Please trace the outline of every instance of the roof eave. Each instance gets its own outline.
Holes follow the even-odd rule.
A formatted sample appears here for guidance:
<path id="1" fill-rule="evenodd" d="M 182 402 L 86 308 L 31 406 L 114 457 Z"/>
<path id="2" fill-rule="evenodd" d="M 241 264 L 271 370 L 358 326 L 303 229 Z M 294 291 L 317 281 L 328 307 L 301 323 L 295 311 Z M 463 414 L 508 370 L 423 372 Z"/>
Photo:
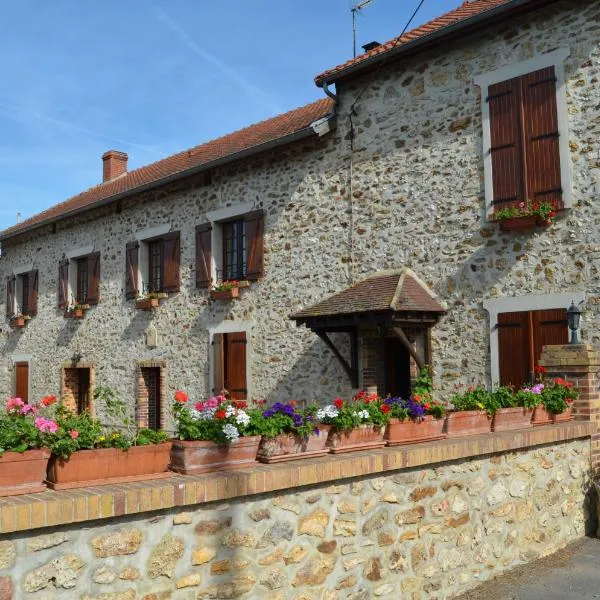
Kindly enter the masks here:
<path id="1" fill-rule="evenodd" d="M 323 84 L 331 84 L 341 79 L 371 68 L 386 60 L 414 52 L 448 37 L 456 36 L 468 29 L 479 28 L 483 25 L 487 25 L 508 13 L 514 12 L 524 8 L 534 8 L 539 5 L 549 4 L 559 0 L 515 0 L 507 3 L 455 23 L 409 42 L 402 44 L 387 51 L 383 52 L 324 77 L 318 76 L 315 80 L 317 87 L 323 87 Z"/>
<path id="2" fill-rule="evenodd" d="M 83 214 L 92 210 L 106 206 L 123 199 L 203 172 L 221 166 L 300 140 L 319 135 L 313 128 L 312 124 L 307 127 L 287 135 L 240 151 L 235 153 L 162 178 L 108 197 L 90 205 L 78 208 L 13 231 L 7 230 L 0 232 L 0 242 L 4 241 L 49 225 Z M 335 127 L 336 116 L 332 113 L 328 117 L 332 124 L 331 128 Z"/>

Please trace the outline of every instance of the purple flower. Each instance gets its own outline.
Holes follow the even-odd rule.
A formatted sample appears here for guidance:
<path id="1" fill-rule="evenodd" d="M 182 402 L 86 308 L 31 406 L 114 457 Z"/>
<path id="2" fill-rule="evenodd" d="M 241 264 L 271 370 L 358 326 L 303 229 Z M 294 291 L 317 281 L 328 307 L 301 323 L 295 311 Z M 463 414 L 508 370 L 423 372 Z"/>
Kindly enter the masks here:
<path id="1" fill-rule="evenodd" d="M 297 428 L 298 427 L 302 426 L 303 422 L 303 420 L 301 416 L 299 415 L 295 415 L 293 416 L 294 424 Z"/>
<path id="2" fill-rule="evenodd" d="M 293 416 L 295 413 L 294 409 L 290 404 L 286 404 L 288 405 L 283 406 L 282 411 L 280 411 L 289 416 Z"/>
<path id="3" fill-rule="evenodd" d="M 274 410 L 272 409 L 268 409 L 263 412 L 263 417 L 268 418 L 272 417 L 274 414 Z"/>

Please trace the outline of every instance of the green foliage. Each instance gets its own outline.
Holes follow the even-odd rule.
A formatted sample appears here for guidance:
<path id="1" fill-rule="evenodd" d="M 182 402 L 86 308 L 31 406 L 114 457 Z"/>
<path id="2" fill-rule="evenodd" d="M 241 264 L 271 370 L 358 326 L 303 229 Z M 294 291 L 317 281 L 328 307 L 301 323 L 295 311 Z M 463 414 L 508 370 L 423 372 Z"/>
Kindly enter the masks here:
<path id="1" fill-rule="evenodd" d="M 494 219 L 498 221 L 534 216 L 547 223 L 551 223 L 556 214 L 556 209 L 552 203 L 546 201 L 538 202 L 527 201 L 526 203 L 522 203 L 517 207 L 514 206 L 505 208 L 494 213 Z"/>
<path id="2" fill-rule="evenodd" d="M 555 414 L 559 414 L 563 412 L 572 405 L 573 401 L 577 398 L 578 394 L 572 387 L 571 383 L 559 378 L 554 380 L 551 384 L 545 384 L 544 388 L 541 395 L 541 400 L 547 411 Z"/>
<path id="3" fill-rule="evenodd" d="M 160 444 L 169 440 L 169 436 L 166 432 L 154 430 L 146 428 L 141 428 L 138 432 L 135 441 L 135 446 L 144 446 Z"/>
<path id="4" fill-rule="evenodd" d="M 456 411 L 486 410 L 486 406 L 488 401 L 488 397 L 489 393 L 482 387 L 478 387 L 474 388 L 473 387 L 461 394 L 455 394 L 450 401 Z"/>
<path id="5" fill-rule="evenodd" d="M 431 375 L 431 369 L 429 365 L 425 365 L 420 371 L 414 383 L 413 395 L 422 396 L 430 396 L 433 389 L 433 381 Z"/>
<path id="6" fill-rule="evenodd" d="M 261 435 L 268 438 L 272 438 L 283 433 L 291 433 L 306 439 L 316 431 L 317 425 L 315 415 L 318 407 L 310 407 L 305 410 L 298 410 L 295 406 L 290 403 L 284 405 L 277 402 L 274 406 L 263 411 L 257 410 L 248 411 L 251 417 L 251 424 L 256 435 Z"/>
<path id="7" fill-rule="evenodd" d="M 10 411 L 0 417 L 0 456 L 4 451 L 9 451 L 21 453 L 31 449 L 39 448 L 43 446 L 43 440 L 42 435 L 35 425 L 33 419 L 33 415 L 22 415 L 17 411 Z"/>
<path id="8" fill-rule="evenodd" d="M 516 392 L 515 397 L 516 405 L 521 406 L 527 409 L 534 409 L 541 403 L 542 399 L 541 395 L 533 392 L 527 389 L 523 389 Z"/>
<path id="9" fill-rule="evenodd" d="M 374 395 L 369 395 L 364 392 L 359 392 L 351 402 L 346 402 L 339 398 L 335 400 L 333 404 L 318 410 L 316 414 L 317 420 L 322 423 L 331 425 L 338 429 L 346 431 L 353 429 L 364 424 L 372 424 L 381 426 L 386 425 L 389 421 L 389 407 L 382 404 L 381 399 Z M 385 406 L 383 411 L 381 406 Z"/>

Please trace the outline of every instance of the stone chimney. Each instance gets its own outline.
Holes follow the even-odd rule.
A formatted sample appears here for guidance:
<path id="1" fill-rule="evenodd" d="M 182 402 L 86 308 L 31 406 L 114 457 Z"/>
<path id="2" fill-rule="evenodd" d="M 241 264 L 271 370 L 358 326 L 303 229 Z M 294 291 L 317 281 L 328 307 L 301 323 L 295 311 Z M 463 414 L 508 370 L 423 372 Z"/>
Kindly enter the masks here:
<path id="1" fill-rule="evenodd" d="M 102 158 L 103 162 L 103 182 L 111 180 L 126 173 L 127 171 L 127 166 L 128 156 L 126 153 L 115 150 L 109 150 L 103 154 Z"/>

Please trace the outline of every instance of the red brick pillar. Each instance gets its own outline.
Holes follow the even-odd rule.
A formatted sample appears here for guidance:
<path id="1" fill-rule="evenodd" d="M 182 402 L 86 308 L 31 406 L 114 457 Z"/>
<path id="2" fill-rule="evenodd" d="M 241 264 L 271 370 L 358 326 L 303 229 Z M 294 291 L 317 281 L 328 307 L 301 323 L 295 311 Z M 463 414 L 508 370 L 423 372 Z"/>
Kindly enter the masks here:
<path id="1" fill-rule="evenodd" d="M 544 346 L 540 364 L 547 369 L 546 378 L 560 377 L 573 382 L 580 395 L 573 405 L 573 412 L 575 419 L 589 421 L 595 424 L 591 443 L 592 467 L 595 471 L 600 468 L 600 351 L 591 345 L 585 344 L 574 345 Z"/>

